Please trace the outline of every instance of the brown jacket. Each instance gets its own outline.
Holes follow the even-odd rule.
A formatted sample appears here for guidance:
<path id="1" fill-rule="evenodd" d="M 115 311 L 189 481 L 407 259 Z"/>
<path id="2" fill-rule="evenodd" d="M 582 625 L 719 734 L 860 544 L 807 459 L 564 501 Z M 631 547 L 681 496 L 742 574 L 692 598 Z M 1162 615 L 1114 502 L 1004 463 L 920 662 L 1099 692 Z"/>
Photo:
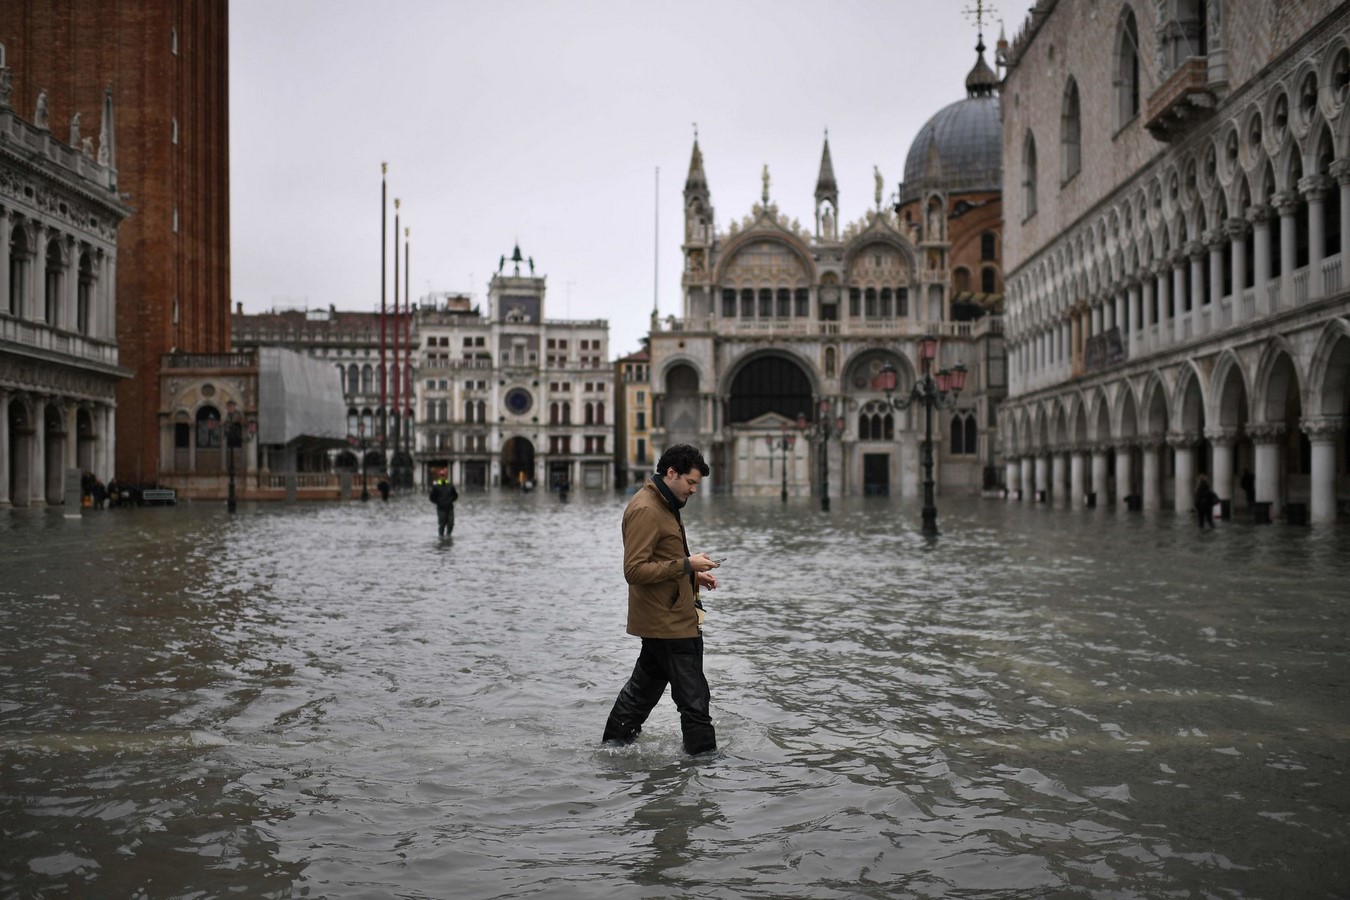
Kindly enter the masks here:
<path id="1" fill-rule="evenodd" d="M 622 521 L 625 579 L 629 585 L 627 633 L 646 638 L 690 638 L 699 636 L 692 570 L 688 568 L 686 544 L 679 521 L 663 495 L 650 478 L 627 504 Z"/>

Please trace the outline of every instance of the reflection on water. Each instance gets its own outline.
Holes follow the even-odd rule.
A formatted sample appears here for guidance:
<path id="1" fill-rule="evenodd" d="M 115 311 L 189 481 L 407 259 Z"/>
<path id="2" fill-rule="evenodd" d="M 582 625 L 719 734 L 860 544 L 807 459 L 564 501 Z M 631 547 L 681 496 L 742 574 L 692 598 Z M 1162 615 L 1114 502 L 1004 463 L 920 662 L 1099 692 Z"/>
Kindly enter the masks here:
<path id="1" fill-rule="evenodd" d="M 45 511 L 0 512 L 0 894 L 297 896 L 626 897 L 1344 896 L 1350 880 L 1350 612 L 1350 533 L 1234 524 L 1201 534 L 1186 518 L 942 499 L 942 539 L 929 543 L 916 533 L 917 509 L 898 500 L 841 500 L 825 515 L 810 502 L 697 497 L 687 513 L 693 547 L 728 556 L 710 606 L 707 665 L 721 749 L 710 760 L 684 758 L 674 706 L 665 700 L 633 747 L 598 749 L 604 717 L 638 650 L 625 635 L 618 519 L 625 497 L 467 496 L 452 540 L 437 540 L 433 508 L 418 496 L 360 505 L 243 507 L 233 520 L 214 507 L 116 510 L 69 520 Z"/>

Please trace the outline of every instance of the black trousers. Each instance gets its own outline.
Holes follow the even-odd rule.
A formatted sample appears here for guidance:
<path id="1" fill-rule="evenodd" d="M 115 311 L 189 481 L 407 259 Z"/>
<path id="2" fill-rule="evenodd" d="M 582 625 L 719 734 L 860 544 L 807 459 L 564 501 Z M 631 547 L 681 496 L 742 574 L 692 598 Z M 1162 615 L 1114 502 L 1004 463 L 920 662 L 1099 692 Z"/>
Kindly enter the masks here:
<path id="1" fill-rule="evenodd" d="M 606 724 L 602 741 L 632 742 L 640 734 L 642 726 L 669 684 L 672 696 L 680 715 L 685 750 L 692 754 L 716 749 L 715 731 L 709 714 L 710 690 L 702 670 L 703 638 L 676 639 L 643 638 L 641 652 L 631 676 L 617 697 Z"/>
<path id="2" fill-rule="evenodd" d="M 453 506 L 449 507 L 437 507 L 438 521 L 438 528 L 439 534 L 443 536 L 453 532 L 454 524 L 454 511 Z"/>

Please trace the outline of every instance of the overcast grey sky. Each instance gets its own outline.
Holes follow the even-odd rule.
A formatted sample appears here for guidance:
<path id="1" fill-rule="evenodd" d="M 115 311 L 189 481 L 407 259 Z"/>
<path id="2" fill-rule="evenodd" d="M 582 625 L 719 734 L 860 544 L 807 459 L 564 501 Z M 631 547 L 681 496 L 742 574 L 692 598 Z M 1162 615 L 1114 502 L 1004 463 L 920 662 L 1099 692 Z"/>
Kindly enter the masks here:
<path id="1" fill-rule="evenodd" d="M 282 305 L 376 311 L 380 302 L 380 162 L 389 162 L 389 300 L 393 291 L 393 197 L 402 198 L 401 224 L 411 229 L 411 292 L 417 298 L 431 291 L 468 292 L 483 303 L 488 279 L 515 241 L 547 279 L 546 317 L 608 319 L 613 357 L 637 350 L 658 292 L 661 315 L 680 314 L 682 194 L 696 121 L 718 227 L 745 215 L 760 197 L 762 165 L 770 166 L 772 200 L 789 216 L 813 223 L 813 194 L 826 127 L 839 186 L 841 224 L 860 218 L 873 203 L 873 165 L 881 169 L 889 195 L 901 180 L 907 148 L 929 116 L 964 96 L 964 78 L 975 60 L 974 0 L 685 0 L 674 2 L 570 0 L 233 0 L 230 8 L 232 295 L 250 313 Z M 985 35 L 990 63 L 1001 20 L 1012 40 L 1033 0 L 999 0 Z M 657 166 L 659 174 L 659 264 L 656 238 Z"/>

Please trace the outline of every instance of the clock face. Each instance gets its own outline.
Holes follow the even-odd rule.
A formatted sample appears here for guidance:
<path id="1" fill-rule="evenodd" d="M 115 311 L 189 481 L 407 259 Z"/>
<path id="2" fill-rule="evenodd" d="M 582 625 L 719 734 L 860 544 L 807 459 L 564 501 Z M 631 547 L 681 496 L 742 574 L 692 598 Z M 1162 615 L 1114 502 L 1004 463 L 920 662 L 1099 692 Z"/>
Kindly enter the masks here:
<path id="1" fill-rule="evenodd" d="M 507 409 L 511 414 L 521 415 L 529 411 L 532 405 L 532 396 L 528 391 L 522 388 L 514 388 L 507 392 L 504 401 Z"/>

